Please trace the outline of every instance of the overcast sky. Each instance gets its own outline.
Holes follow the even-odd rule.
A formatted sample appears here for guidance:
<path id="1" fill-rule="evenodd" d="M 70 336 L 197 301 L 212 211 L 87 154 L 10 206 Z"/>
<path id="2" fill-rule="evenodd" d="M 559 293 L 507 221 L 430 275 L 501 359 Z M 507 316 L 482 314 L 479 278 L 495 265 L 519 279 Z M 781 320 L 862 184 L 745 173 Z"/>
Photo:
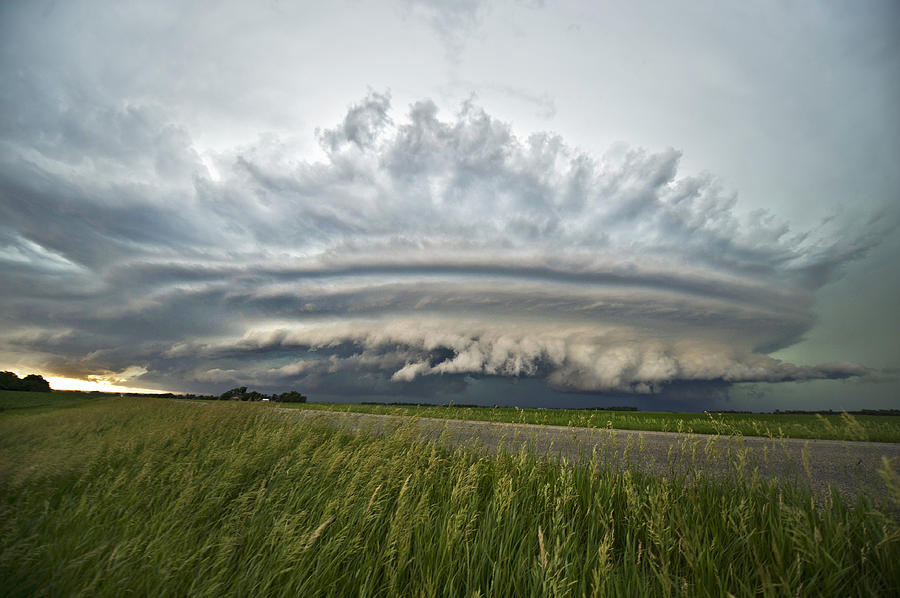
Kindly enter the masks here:
<path id="1" fill-rule="evenodd" d="M 218 393 L 241 384 L 265 391 L 300 390 L 315 400 L 421 400 L 553 406 L 631 404 L 650 409 L 900 408 L 900 115 L 900 10 L 896 2 L 644 2 L 340 0 L 332 2 L 3 2 L 0 12 L 0 368 L 147 389 Z"/>

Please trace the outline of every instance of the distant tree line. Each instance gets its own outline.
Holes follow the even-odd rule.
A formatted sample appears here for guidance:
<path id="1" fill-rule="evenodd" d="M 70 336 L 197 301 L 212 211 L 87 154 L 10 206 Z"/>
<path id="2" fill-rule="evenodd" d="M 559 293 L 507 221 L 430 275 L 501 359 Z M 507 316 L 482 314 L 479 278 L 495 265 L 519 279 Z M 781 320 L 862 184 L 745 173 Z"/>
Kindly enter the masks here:
<path id="1" fill-rule="evenodd" d="M 433 407 L 446 407 L 469 408 L 487 408 L 486 406 L 471 404 L 458 404 L 451 402 L 448 404 L 444 404 L 424 402 L 411 402 L 395 401 L 391 402 L 375 401 L 362 401 L 358 404 L 365 405 L 400 406 Z"/>
<path id="2" fill-rule="evenodd" d="M 180 395 L 183 399 L 206 400 L 260 401 L 268 401 L 292 403 L 304 403 L 308 400 L 306 396 L 294 390 L 278 394 L 266 394 L 255 391 L 248 391 L 246 386 L 229 389 L 220 395 L 200 395 L 192 394 Z"/>
<path id="3" fill-rule="evenodd" d="M 788 415 L 803 414 L 834 415 L 840 415 L 845 412 L 851 415 L 895 416 L 900 415 L 900 409 L 864 409 L 849 411 L 817 410 L 785 410 L 775 409 L 774 414 L 790 414 Z"/>
<path id="4" fill-rule="evenodd" d="M 50 384 L 41 376 L 36 374 L 30 374 L 21 379 L 13 372 L 3 370 L 0 374 L 0 390 L 9 390 L 39 392 L 51 392 Z"/>
<path id="5" fill-rule="evenodd" d="M 398 401 L 390 402 L 368 401 L 360 401 L 361 405 L 405 406 L 428 407 L 445 407 L 449 408 L 453 407 L 460 408 L 485 409 L 495 409 L 501 407 L 495 403 L 493 406 L 459 403 L 459 404 L 451 402 L 448 404 L 441 404 L 425 402 L 406 402 Z M 635 406 L 610 406 L 606 407 L 591 407 L 579 408 L 583 410 L 624 411 L 639 411 L 639 408 Z"/>

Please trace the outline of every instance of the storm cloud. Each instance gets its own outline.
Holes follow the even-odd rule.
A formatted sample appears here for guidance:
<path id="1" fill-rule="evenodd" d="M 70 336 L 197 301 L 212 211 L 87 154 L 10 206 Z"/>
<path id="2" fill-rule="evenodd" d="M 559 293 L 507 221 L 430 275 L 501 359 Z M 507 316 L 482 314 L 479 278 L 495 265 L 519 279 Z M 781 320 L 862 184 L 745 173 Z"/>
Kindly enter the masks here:
<path id="1" fill-rule="evenodd" d="M 201 158 L 188 131 L 161 108 L 85 101 L 75 94 L 59 96 L 38 107 L 5 107 L 0 172 L 1 356 L 57 375 L 127 381 L 168 389 L 212 391 L 236 384 L 360 395 L 430 394 L 462 388 L 471 377 L 535 378 L 554 390 L 600 393 L 665 393 L 667 387 L 688 383 L 777 382 L 862 376 L 867 368 L 853 363 L 794 365 L 767 355 L 800 340 L 813 324 L 815 292 L 881 240 L 890 226 L 874 219 L 835 234 L 829 221 L 812 230 L 798 230 L 761 209 L 746 213 L 713 175 L 679 175 L 679 150 L 654 151 L 618 144 L 598 156 L 576 149 L 557 134 L 540 132 L 524 136 L 471 101 L 444 109 L 428 99 L 395 108 L 388 91 L 372 93 L 349 105 L 341 121 L 318 128 L 316 156 L 300 154 L 275 134 Z"/>
<path id="2" fill-rule="evenodd" d="M 107 0 L 0 2 L 0 369 L 174 391 L 219 392 L 238 384 L 278 392 L 292 388 L 324 400 L 416 400 L 571 406 L 634 404 L 643 408 L 896 408 L 898 342 L 900 143 L 900 53 L 896 2 L 876 0 L 863 9 L 831 3 L 786 7 L 781 3 L 696 5 L 507 0 L 340 0 L 328 3 L 114 3 Z"/>

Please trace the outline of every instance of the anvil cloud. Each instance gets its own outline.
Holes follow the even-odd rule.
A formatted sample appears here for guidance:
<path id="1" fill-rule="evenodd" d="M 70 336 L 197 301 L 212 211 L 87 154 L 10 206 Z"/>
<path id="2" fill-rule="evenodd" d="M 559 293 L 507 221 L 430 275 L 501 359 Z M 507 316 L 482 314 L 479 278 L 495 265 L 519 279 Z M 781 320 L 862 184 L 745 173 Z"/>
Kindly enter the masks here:
<path id="1" fill-rule="evenodd" d="M 766 354 L 796 342 L 813 325 L 814 293 L 880 238 L 873 224 L 850 234 L 830 235 L 827 228 L 799 232 L 762 210 L 739 216 L 737 201 L 710 176 L 681 176 L 678 151 L 651 152 L 618 144 L 600 156 L 578 151 L 552 133 L 516 136 L 509 125 L 470 102 L 443 112 L 427 98 L 397 110 L 388 93 L 372 93 L 350 106 L 340 123 L 318 130 L 319 158 L 297 156 L 275 136 L 217 154 L 214 160 L 201 160 L 187 131 L 158 112 L 138 106 L 47 105 L 31 127 L 7 138 L 0 163 L 4 277 L 2 342 L 7 351 L 26 351 L 37 365 L 58 374 L 126 379 L 120 372 L 137 372 L 142 383 L 189 389 L 211 389 L 236 384 L 355 394 L 430 394 L 472 376 L 535 378 L 560 391 L 662 393 L 672 384 L 788 381 L 863 376 L 865 367 L 850 363 L 794 366 Z"/>
<path id="2" fill-rule="evenodd" d="M 415 400 L 541 406 L 634 405 L 646 409 L 896 408 L 900 389 L 899 269 L 900 57 L 896 1 L 874 0 L 862 8 L 835 3 L 610 3 L 581 0 L 339 0 L 323 3 L 70 0 L 0 4 L 0 369 L 144 388 L 212 394 L 243 384 L 264 391 L 300 390 L 315 400 Z"/>

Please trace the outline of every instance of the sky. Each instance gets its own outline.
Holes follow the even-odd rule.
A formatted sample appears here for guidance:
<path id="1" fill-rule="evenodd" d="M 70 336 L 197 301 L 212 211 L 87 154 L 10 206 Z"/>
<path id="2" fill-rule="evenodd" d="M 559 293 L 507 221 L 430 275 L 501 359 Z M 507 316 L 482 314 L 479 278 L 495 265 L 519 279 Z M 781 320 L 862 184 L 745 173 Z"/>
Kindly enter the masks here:
<path id="1" fill-rule="evenodd" d="M 900 408 L 900 112 L 900 7 L 894 2 L 652 2 L 433 0 L 301 2 L 72 2 L 0 3 L 0 364 L 0 369 L 45 375 L 57 387 L 134 389 L 217 394 L 237 385 L 275 393 L 294 388 L 322 401 L 423 401 L 553 407 L 627 405 L 659 410 Z"/>

